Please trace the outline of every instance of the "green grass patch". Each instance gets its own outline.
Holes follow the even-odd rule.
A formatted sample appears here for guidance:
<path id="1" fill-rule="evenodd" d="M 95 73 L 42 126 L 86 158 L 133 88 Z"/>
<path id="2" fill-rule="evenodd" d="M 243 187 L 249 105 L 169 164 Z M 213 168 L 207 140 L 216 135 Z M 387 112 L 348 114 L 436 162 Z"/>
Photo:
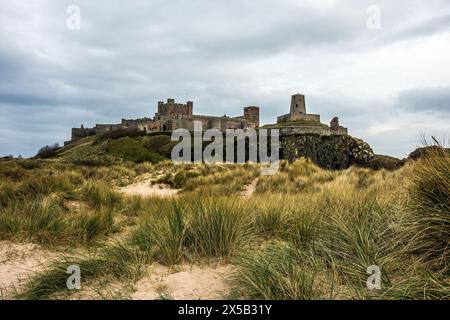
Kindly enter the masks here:
<path id="1" fill-rule="evenodd" d="M 147 162 L 156 163 L 164 159 L 162 156 L 154 152 L 152 152 L 146 149 L 141 141 L 139 140 L 128 137 L 124 137 L 115 140 L 109 141 L 105 148 L 108 153 L 114 156 L 116 156 L 128 161 L 137 162 L 135 163 Z"/>

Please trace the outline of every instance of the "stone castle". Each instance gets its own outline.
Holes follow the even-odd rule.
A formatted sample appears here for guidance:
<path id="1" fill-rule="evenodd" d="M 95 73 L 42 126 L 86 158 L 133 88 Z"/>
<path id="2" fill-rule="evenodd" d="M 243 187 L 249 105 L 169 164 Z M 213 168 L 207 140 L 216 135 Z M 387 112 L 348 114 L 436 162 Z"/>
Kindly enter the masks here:
<path id="1" fill-rule="evenodd" d="M 122 119 L 121 123 L 117 124 L 98 124 L 91 128 L 85 128 L 83 125 L 79 128 L 72 128 L 72 136 L 71 141 L 77 140 L 85 137 L 122 129 L 135 129 L 149 133 L 151 132 L 170 131 L 180 128 L 184 128 L 193 131 L 194 129 L 194 121 L 201 121 L 204 129 L 216 128 L 221 130 L 230 129 L 259 128 L 259 107 L 253 106 L 245 107 L 243 116 L 231 117 L 225 115 L 220 117 L 215 116 L 193 115 L 193 102 L 189 101 L 185 104 L 176 103 L 174 99 L 168 99 L 166 103 L 159 101 L 157 112 L 153 118 L 129 119 Z"/>
<path id="2" fill-rule="evenodd" d="M 83 125 L 79 128 L 72 128 L 72 135 L 71 139 L 68 143 L 88 136 L 106 133 L 111 131 L 132 129 L 148 133 L 166 131 L 172 131 L 179 128 L 183 128 L 192 131 L 194 130 L 194 121 L 200 121 L 204 130 L 213 128 L 222 130 L 229 129 L 236 129 L 259 128 L 259 107 L 255 106 L 249 106 L 244 108 L 244 115 L 236 117 L 230 117 L 225 115 L 220 117 L 215 116 L 193 115 L 193 102 L 189 101 L 185 104 L 176 103 L 174 99 L 167 99 L 167 103 L 162 101 L 158 102 L 157 112 L 153 118 L 129 119 L 122 119 L 121 123 L 117 124 L 98 124 L 91 128 L 85 128 Z M 320 115 L 306 113 L 305 95 L 297 94 L 292 96 L 291 100 L 290 113 L 277 118 L 277 124 L 269 127 L 283 127 L 282 131 L 293 130 L 297 133 L 317 133 L 323 135 L 347 135 L 348 133 L 346 128 L 340 126 L 337 117 L 332 120 L 329 127 L 320 123 Z"/>

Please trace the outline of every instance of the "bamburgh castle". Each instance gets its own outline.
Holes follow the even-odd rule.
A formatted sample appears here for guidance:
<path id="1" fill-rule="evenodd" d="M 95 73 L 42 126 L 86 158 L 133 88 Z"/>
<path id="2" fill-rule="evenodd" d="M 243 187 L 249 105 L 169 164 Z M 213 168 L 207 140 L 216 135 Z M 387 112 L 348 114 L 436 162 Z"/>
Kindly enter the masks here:
<path id="1" fill-rule="evenodd" d="M 194 121 L 201 121 L 203 130 L 215 128 L 222 130 L 229 129 L 236 129 L 259 128 L 259 107 L 255 106 L 244 107 L 244 115 L 238 117 L 193 115 L 193 102 L 189 101 L 185 104 L 176 103 L 174 99 L 168 99 L 167 102 L 159 101 L 157 112 L 153 118 L 129 119 L 122 119 L 121 123 L 117 124 L 98 124 L 92 128 L 85 128 L 83 125 L 79 128 L 72 128 L 72 133 L 71 142 L 88 136 L 95 135 L 117 130 L 130 129 L 136 129 L 147 133 L 165 131 L 172 131 L 179 128 L 183 128 L 192 131 L 194 130 Z M 291 100 L 290 113 L 282 116 L 278 117 L 276 125 L 270 127 L 282 127 L 285 129 L 293 130 L 306 133 L 310 132 L 324 135 L 337 134 L 347 134 L 347 129 L 340 126 L 337 117 L 332 120 L 329 127 L 320 123 L 320 115 L 306 113 L 305 95 L 297 94 L 292 96 Z"/>
<path id="2" fill-rule="evenodd" d="M 158 111 L 153 118 L 130 119 L 122 119 L 121 124 L 98 124 L 92 128 L 72 128 L 72 141 L 88 136 L 94 135 L 116 130 L 125 129 L 136 129 L 147 132 L 170 131 L 180 128 L 184 128 L 193 131 L 194 127 L 194 121 L 201 121 L 204 129 L 216 128 L 221 130 L 228 129 L 234 129 L 259 128 L 259 107 L 252 106 L 244 107 L 244 116 L 232 117 L 224 116 L 220 117 L 199 115 L 193 115 L 193 102 L 189 101 L 185 104 L 175 103 L 175 99 L 168 99 L 166 103 L 162 101 L 158 102 Z"/>

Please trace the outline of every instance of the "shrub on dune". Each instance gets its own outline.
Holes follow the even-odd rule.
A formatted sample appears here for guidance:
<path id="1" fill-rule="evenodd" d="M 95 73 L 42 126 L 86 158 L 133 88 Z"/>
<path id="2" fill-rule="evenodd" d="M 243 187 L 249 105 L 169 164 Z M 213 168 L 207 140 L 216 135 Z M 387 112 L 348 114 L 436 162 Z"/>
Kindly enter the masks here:
<path id="1" fill-rule="evenodd" d="M 421 255 L 424 260 L 429 262 L 432 266 L 449 271 L 450 255 L 450 155 L 442 148 L 434 148 L 428 153 L 415 163 L 410 180 L 409 192 L 411 199 L 410 208 L 412 212 L 412 216 L 406 229 L 406 232 L 412 240 L 411 250 L 415 253 Z"/>
<path id="2" fill-rule="evenodd" d="M 185 242 L 186 222 L 186 215 L 185 210 L 176 200 L 169 202 L 164 202 L 160 203 L 159 208 L 150 214 L 142 220 L 132 235 L 132 241 L 143 250 L 152 253 L 154 257 L 162 263 L 167 264 L 179 264 L 185 255 L 184 246 Z"/>
<path id="3" fill-rule="evenodd" d="M 234 283 L 237 287 L 238 292 L 246 298 L 255 299 L 282 300 L 306 300 L 313 299 L 318 297 L 318 293 L 315 289 L 316 274 L 312 271 L 304 264 L 297 260 L 296 250 L 286 244 L 276 243 L 255 251 L 246 251 L 239 255 L 234 261 L 236 270 L 232 278 Z"/>
<path id="4" fill-rule="evenodd" d="M 84 186 L 81 192 L 84 198 L 89 202 L 96 207 L 106 206 L 111 207 L 119 206 L 122 202 L 122 195 L 112 189 L 110 185 L 100 181 L 94 182 L 89 180 Z"/>
<path id="5" fill-rule="evenodd" d="M 229 201 L 229 199 L 215 198 L 203 198 L 193 202 L 191 206 L 191 217 L 188 232 L 188 239 L 192 251 L 201 256 L 214 257 L 227 257 L 235 254 L 244 247 L 251 241 L 254 234 L 252 216 L 250 208 L 237 201 Z"/>

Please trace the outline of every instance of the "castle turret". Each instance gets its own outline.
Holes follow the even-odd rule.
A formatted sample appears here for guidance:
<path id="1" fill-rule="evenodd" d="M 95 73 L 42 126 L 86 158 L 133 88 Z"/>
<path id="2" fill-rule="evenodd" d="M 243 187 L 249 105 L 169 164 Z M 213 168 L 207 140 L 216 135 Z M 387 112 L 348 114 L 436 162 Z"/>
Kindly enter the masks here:
<path id="1" fill-rule="evenodd" d="M 249 122 L 253 124 L 255 128 L 259 127 L 259 112 L 260 108 L 256 106 L 250 106 L 244 108 L 244 118 L 246 118 Z"/>
<path id="2" fill-rule="evenodd" d="M 191 101 L 187 101 L 187 114 L 189 115 L 193 115 L 193 102 Z"/>

